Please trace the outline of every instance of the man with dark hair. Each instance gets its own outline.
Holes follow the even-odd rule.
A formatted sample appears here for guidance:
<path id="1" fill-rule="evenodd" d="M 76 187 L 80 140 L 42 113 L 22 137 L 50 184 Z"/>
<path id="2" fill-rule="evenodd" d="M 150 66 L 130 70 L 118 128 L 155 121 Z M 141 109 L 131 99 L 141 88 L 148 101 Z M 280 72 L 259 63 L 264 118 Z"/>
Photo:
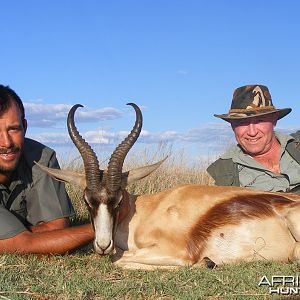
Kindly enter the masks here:
<path id="1" fill-rule="evenodd" d="M 274 131 L 277 121 L 291 112 L 291 108 L 278 109 L 273 106 L 271 96 L 267 87 L 262 85 L 247 85 L 236 89 L 233 96 L 231 107 L 228 114 L 214 115 L 230 123 L 235 135 L 238 144 L 229 149 L 216 161 L 209 166 L 207 170 L 214 180 L 216 185 L 231 186 L 241 186 L 259 190 L 276 192 L 278 191 L 300 193 L 300 131 L 290 135 L 285 135 Z"/>
<path id="2" fill-rule="evenodd" d="M 55 181 L 48 176 L 35 165 L 34 161 L 46 166 L 54 168 L 59 168 L 55 153 L 53 150 L 38 142 L 25 137 L 27 126 L 23 104 L 18 95 L 7 86 L 0 85 L 0 204 L 0 253 L 9 253 L 13 252 L 24 253 L 62 254 L 75 249 L 93 240 L 94 232 L 91 224 L 73 227 L 69 227 L 69 217 L 75 213 L 63 183 Z"/>

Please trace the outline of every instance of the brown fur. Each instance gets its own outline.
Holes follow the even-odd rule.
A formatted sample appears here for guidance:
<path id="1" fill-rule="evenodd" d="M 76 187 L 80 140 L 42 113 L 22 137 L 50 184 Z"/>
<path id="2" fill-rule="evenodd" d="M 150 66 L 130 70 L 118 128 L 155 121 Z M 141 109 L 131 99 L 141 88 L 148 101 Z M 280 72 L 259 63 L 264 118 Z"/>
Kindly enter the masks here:
<path id="1" fill-rule="evenodd" d="M 188 237 L 187 246 L 187 252 L 190 260 L 194 263 L 198 261 L 205 247 L 207 241 L 210 237 L 214 229 L 220 228 L 226 225 L 238 225 L 242 220 L 249 219 L 253 219 L 269 217 L 273 216 L 284 207 L 292 205 L 293 201 L 281 195 L 272 195 L 268 194 L 254 195 L 247 195 L 235 196 L 224 202 L 218 203 L 210 209 L 202 216 L 191 230 Z"/>
<path id="2" fill-rule="evenodd" d="M 300 259 L 300 226 L 299 222 L 300 210 L 300 196 L 295 194 L 262 192 L 236 187 L 186 185 L 161 192 L 155 195 L 134 196 L 130 195 L 128 200 L 125 195 L 120 205 L 119 224 L 115 233 L 115 245 L 118 250 L 112 261 L 125 268 L 135 268 L 149 269 L 154 268 L 193 265 L 213 267 L 214 263 L 231 263 L 263 258 L 269 260 L 284 261 Z M 69 172 L 55 169 L 54 176 L 50 168 L 49 174 L 57 179 L 81 185 L 84 189 L 86 180 L 82 175 L 74 176 L 73 172 Z M 266 241 L 268 247 L 263 250 L 257 246 L 257 239 Z M 137 180 L 137 175 L 133 174 L 133 178 Z M 90 211 L 92 220 L 94 214 Z"/>

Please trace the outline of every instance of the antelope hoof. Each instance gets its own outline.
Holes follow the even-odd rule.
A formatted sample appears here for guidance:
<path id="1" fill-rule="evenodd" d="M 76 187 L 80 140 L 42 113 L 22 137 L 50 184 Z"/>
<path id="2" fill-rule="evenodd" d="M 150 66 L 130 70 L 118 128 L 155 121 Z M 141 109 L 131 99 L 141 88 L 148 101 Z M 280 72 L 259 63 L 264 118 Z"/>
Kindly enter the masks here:
<path id="1" fill-rule="evenodd" d="M 204 256 L 203 260 L 206 267 L 210 269 L 213 269 L 217 267 L 217 264 L 210 259 L 211 258 L 205 257 Z"/>

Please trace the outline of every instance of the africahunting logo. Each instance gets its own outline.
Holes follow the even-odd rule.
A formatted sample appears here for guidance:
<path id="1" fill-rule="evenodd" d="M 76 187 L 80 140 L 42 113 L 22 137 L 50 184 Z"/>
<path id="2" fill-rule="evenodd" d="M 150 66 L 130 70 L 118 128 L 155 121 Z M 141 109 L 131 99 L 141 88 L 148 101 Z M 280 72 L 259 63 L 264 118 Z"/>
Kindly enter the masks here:
<path id="1" fill-rule="evenodd" d="M 272 276 L 268 278 L 267 276 L 264 276 L 260 279 L 259 286 L 264 286 L 268 288 L 268 293 L 270 294 L 285 295 L 299 295 L 300 293 L 300 276 L 293 276 L 279 275 L 275 275 L 277 276 Z"/>

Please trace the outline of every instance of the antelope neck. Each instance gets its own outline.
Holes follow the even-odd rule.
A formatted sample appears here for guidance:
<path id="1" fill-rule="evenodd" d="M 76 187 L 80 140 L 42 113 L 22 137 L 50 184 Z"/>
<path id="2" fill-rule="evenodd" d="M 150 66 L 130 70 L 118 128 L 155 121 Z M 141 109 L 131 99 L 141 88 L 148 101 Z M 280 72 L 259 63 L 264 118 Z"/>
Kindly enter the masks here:
<path id="1" fill-rule="evenodd" d="M 129 212 L 130 208 L 129 195 L 127 191 L 125 189 L 123 192 L 123 198 L 120 206 L 118 220 L 118 224 L 119 224 L 125 219 Z"/>

